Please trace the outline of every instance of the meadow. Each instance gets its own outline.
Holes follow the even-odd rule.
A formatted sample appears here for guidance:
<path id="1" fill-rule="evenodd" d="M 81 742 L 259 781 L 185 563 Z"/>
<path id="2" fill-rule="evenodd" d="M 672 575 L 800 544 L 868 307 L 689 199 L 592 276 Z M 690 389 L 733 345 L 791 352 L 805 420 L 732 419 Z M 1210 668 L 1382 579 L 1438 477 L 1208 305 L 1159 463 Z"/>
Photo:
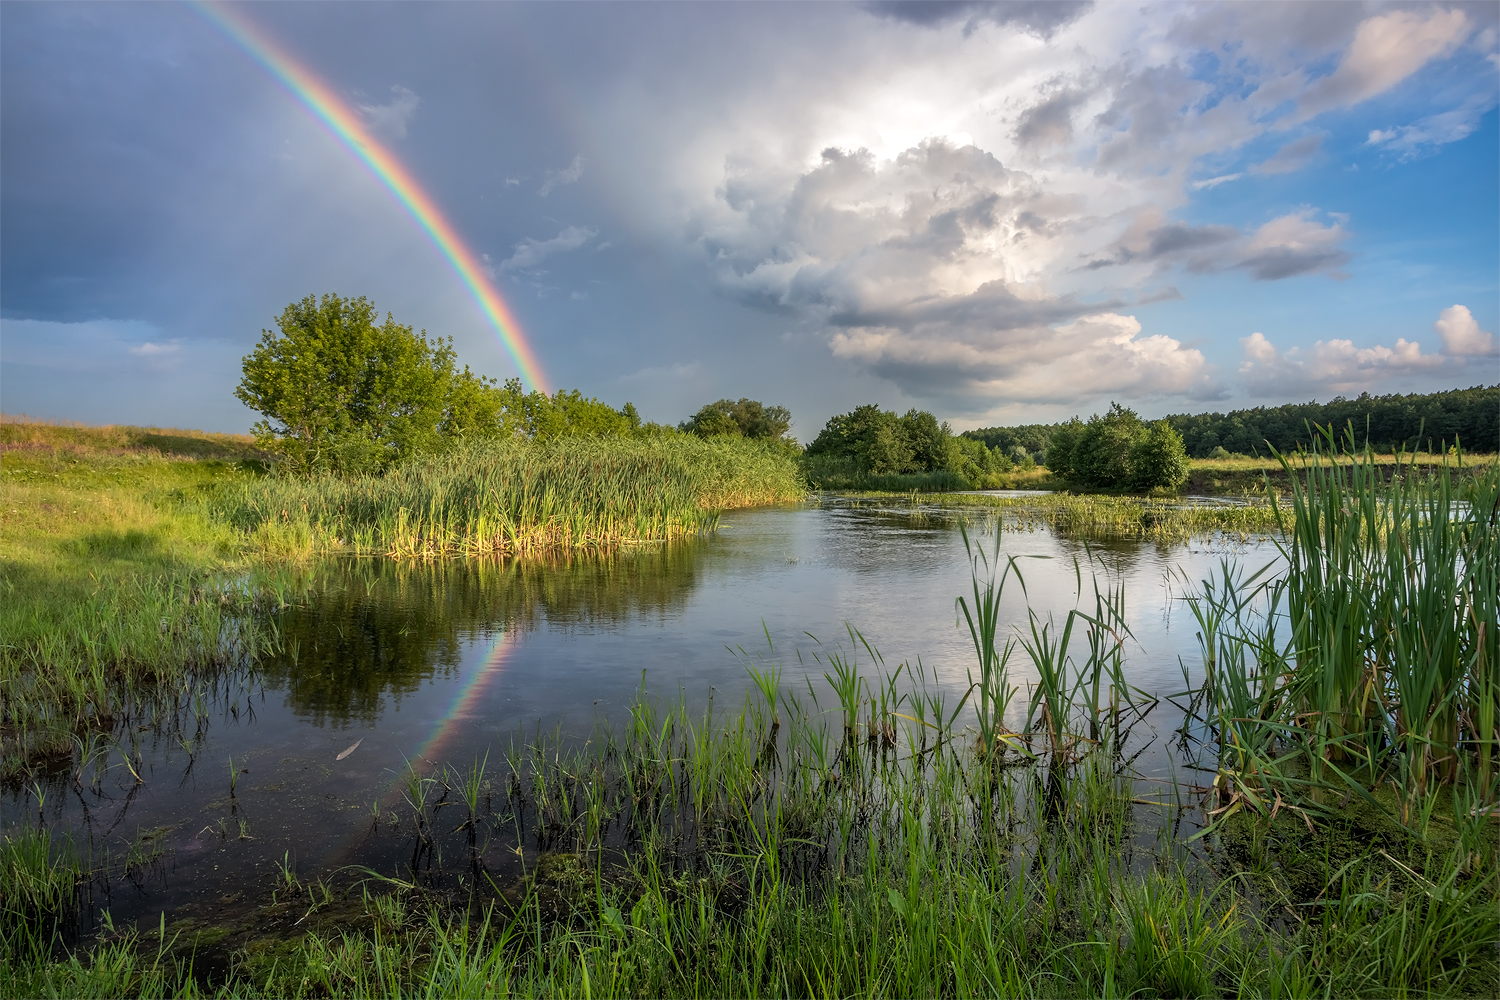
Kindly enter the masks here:
<path id="1" fill-rule="evenodd" d="M 889 667 L 860 636 L 794 667 L 771 650 L 743 661 L 753 692 L 738 708 L 702 711 L 641 691 L 624 726 L 588 734 L 537 733 L 463 766 L 411 765 L 395 821 L 419 852 L 441 851 L 455 823 L 473 876 L 466 891 L 435 891 L 416 878 L 366 870 L 301 874 L 288 862 L 244 924 L 123 929 L 80 951 L 58 948 L 80 891 L 118 874 L 111 860 L 85 857 L 41 828 L 4 841 L 0 992 L 6 995 L 562 995 L 1493 996 L 1500 988 L 1500 810 L 1500 661 L 1497 592 L 1500 472 L 1407 466 L 1399 474 L 1327 442 L 1334 453 L 1287 465 L 1281 503 L 1208 509 L 1278 539 L 1276 571 L 1247 576 L 1230 562 L 1186 597 L 1202 660 L 1175 699 L 1185 720 L 1171 738 L 1184 775 L 1168 782 L 1145 779 L 1133 768 L 1158 701 L 1130 683 L 1124 590 L 1096 584 L 1078 609 L 1000 620 L 1000 596 L 1019 579 L 1000 548 L 970 547 L 974 583 L 957 608 L 974 646 L 967 693 L 944 695 L 916 662 Z M 323 482 L 283 483 L 227 466 L 156 472 L 161 530 L 187 532 L 180 548 L 137 553 L 125 565 L 191 573 L 222 561 L 356 548 L 433 555 L 514 542 L 518 535 L 481 529 L 466 467 L 431 465 L 361 507 Z M 1193 508 L 1138 499 L 1063 497 L 1004 498 L 1001 515 L 1083 533 L 1192 531 Z M 490 841 L 527 848 L 534 861 L 519 879 L 493 877 L 481 860 Z M 703 519 L 659 513 L 613 530 L 702 531 Z M 701 475 L 705 496 L 744 496 L 732 471 Z M 45 503 L 85 490 L 60 470 Z M 992 509 L 997 498 L 946 495 L 941 502 Z M 1023 689 L 1011 679 L 1023 659 L 1038 682 Z M 68 755 L 81 783 L 100 763 Z M 622 459 L 675 468 L 654 451 Z M 555 525 L 551 538 L 582 539 L 572 523 Z M 51 529 L 56 540 L 81 537 L 93 528 Z M 101 477 L 96 496 L 129 487 Z M 33 542 L 37 558 L 70 547 Z M 681 457 L 712 469 L 721 455 Z"/>

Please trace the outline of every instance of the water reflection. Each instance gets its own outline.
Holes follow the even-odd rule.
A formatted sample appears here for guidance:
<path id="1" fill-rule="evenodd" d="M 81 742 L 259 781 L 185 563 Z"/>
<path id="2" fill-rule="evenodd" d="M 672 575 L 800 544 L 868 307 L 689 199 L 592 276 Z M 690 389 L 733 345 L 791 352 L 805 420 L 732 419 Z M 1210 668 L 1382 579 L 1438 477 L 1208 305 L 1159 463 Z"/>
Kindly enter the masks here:
<path id="1" fill-rule="evenodd" d="M 838 704 L 829 694 L 811 635 L 872 663 L 846 636 L 845 623 L 857 626 L 891 669 L 921 660 L 926 676 L 955 705 L 968 687 L 974 649 L 955 612 L 954 598 L 970 591 L 970 562 L 959 527 L 988 550 L 997 542 L 993 517 L 887 503 L 734 511 L 713 536 L 673 544 L 539 561 L 401 562 L 344 559 L 307 568 L 287 589 L 296 599 L 277 616 L 286 649 L 248 678 L 232 678 L 208 699 L 185 699 L 182 720 L 158 733 L 125 732 L 77 783 L 66 770 L 5 792 L 4 822 L 46 823 L 100 856 L 124 857 L 145 833 L 162 860 L 134 885 L 112 874 L 110 905 L 117 921 L 195 912 L 205 921 L 256 903 L 284 858 L 296 858 L 304 878 L 355 865 L 398 876 L 410 867 L 414 847 L 403 798 L 407 777 L 441 775 L 550 732 L 581 741 L 599 724 L 621 722 L 641 688 L 694 707 L 737 708 L 751 687 L 736 647 L 764 654 L 769 639 L 799 697 L 815 690 L 823 708 Z M 1016 522 L 997 536 L 1002 559 L 1015 558 L 1027 586 L 1006 589 L 1001 626 L 1025 626 L 1028 606 L 1062 618 L 1083 599 L 1092 609 L 1092 574 L 1126 591 L 1126 617 L 1134 640 L 1124 655 L 1129 683 L 1157 695 L 1176 692 L 1199 655 L 1190 615 L 1174 615 L 1185 581 L 1201 580 L 1228 556 L 1255 567 L 1275 556 L 1271 546 L 1208 539 L 1185 545 L 1129 540 L 1104 543 L 1060 536 L 1035 523 Z M 1021 655 L 1010 661 L 1018 714 L 1034 674 Z M 1165 702 L 1140 729 L 1142 742 L 1175 728 Z M 1166 773 L 1158 740 L 1134 765 L 1143 774 Z M 508 846 L 497 843 L 485 865 L 520 864 Z M 437 847 L 461 858 L 466 847 L 438 839 Z"/>
<path id="2" fill-rule="evenodd" d="M 697 581 L 702 540 L 691 539 L 670 545 L 652 545 L 605 554 L 575 554 L 544 560 L 474 560 L 457 563 L 358 559 L 331 561 L 293 579 L 289 588 L 299 597 L 276 617 L 284 642 L 283 653 L 265 662 L 261 674 L 270 687 L 287 692 L 287 706 L 320 726 L 325 720 L 375 722 L 389 694 L 396 703 L 434 677 L 451 677 L 464 661 L 464 651 L 472 642 L 492 639 L 497 633 L 524 634 L 545 626 L 614 626 L 633 619 L 660 617 L 681 611 Z"/>

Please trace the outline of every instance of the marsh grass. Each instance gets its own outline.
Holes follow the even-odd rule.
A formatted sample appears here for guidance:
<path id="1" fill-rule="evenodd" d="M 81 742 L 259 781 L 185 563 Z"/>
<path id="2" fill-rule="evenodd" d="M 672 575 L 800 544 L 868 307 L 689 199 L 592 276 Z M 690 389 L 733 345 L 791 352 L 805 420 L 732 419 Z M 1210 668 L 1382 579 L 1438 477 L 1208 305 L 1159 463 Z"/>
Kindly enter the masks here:
<path id="1" fill-rule="evenodd" d="M 566 438 L 540 443 L 517 441 L 478 443 L 409 463 L 380 477 L 347 479 L 274 477 L 244 484 L 223 496 L 222 517 L 266 551 L 298 556 L 331 551 L 369 552 L 397 556 L 515 554 L 666 539 L 711 530 L 720 510 L 803 499 L 807 491 L 794 461 L 784 449 L 751 441 L 682 436 L 659 439 Z"/>
<path id="2" fill-rule="evenodd" d="M 152 717 L 232 670 L 247 671 L 280 640 L 273 615 L 304 584 L 283 560 L 332 551 L 418 556 L 523 553 L 533 556 L 659 540 L 712 529 L 722 508 L 799 499 L 805 494 L 793 460 L 782 450 L 753 443 L 571 439 L 546 445 L 496 444 L 458 449 L 367 481 L 270 478 L 248 438 L 169 429 L 60 425 L 7 419 L 0 427 L 0 594 L 0 779 L 21 777 L 36 761 L 67 758 L 73 737 L 110 732 L 129 718 Z"/>
<path id="3" fill-rule="evenodd" d="M 1356 457 L 1343 451 L 1330 455 L 1325 447 L 1320 447 L 1304 456 L 1306 465 L 1300 459 L 1295 468 L 1285 468 L 1275 454 L 1259 457 L 1237 456 L 1222 459 L 1196 458 L 1191 460 L 1186 491 L 1191 494 L 1259 497 L 1265 495 L 1268 481 L 1276 495 L 1285 495 L 1290 489 L 1294 473 L 1300 482 L 1310 468 L 1352 464 Z M 1415 471 L 1424 472 L 1447 465 L 1451 473 L 1457 471 L 1455 456 L 1439 452 L 1426 452 L 1378 454 L 1372 452 L 1359 459 L 1383 479 L 1397 474 L 1408 475 Z M 1495 466 L 1500 457 L 1494 454 L 1469 454 L 1465 453 L 1463 474 L 1482 473 L 1484 469 Z"/>
<path id="4" fill-rule="evenodd" d="M 1219 812 L 1272 811 L 1282 805 L 1325 815 L 1354 795 L 1375 806 L 1373 791 L 1386 784 L 1396 792 L 1395 817 L 1419 835 L 1448 788 L 1465 798 L 1474 817 L 1496 815 L 1500 734 L 1500 629 L 1497 624 L 1499 470 L 1492 466 L 1460 477 L 1458 468 L 1408 465 L 1387 477 L 1369 456 L 1327 434 L 1313 454 L 1281 458 L 1292 486 L 1289 506 L 1272 508 L 1281 522 L 1282 573 L 1244 576 L 1228 564 L 1190 600 L 1204 650 L 1205 680 L 1196 697 L 1219 757 Z"/>
<path id="5" fill-rule="evenodd" d="M 937 494 L 912 493 L 906 495 L 885 493 L 824 498 L 824 502 L 849 504 L 925 515 L 942 514 L 957 516 L 988 514 L 997 516 L 1002 530 L 1023 532 L 1047 529 L 1065 537 L 1089 540 L 1137 538 L 1160 542 L 1177 542 L 1216 535 L 1240 542 L 1273 537 L 1282 526 L 1271 504 L 1264 501 L 1241 503 L 1214 503 L 1144 497 L 1064 493 L 1060 492 L 1010 496 L 974 492 Z"/>
<path id="6" fill-rule="evenodd" d="M 268 909 L 296 933 L 276 942 L 234 934 L 242 944 L 211 980 L 196 973 L 191 929 L 166 926 L 59 959 L 43 958 L 37 935 L 13 935 L 0 987 L 8 995 L 214 992 L 226 996 L 840 996 L 863 995 L 972 996 L 1491 995 L 1497 983 L 1493 943 L 1500 928 L 1494 859 L 1466 866 L 1438 842 L 1413 841 L 1372 812 L 1308 838 L 1295 818 L 1238 817 L 1192 845 L 1182 801 L 1147 799 L 1122 756 L 1136 712 L 1107 713 L 1093 740 L 1088 704 L 1064 704 L 1020 730 L 1034 750 L 990 750 L 967 730 L 878 710 L 884 691 L 940 700 L 912 670 L 883 671 L 872 651 L 855 641 L 863 657 L 853 706 L 835 698 L 827 711 L 785 692 L 775 707 L 757 690 L 737 709 L 716 715 L 642 694 L 622 728 L 604 728 L 582 745 L 553 731 L 514 741 L 496 767 L 498 811 L 470 825 L 521 850 L 525 873 L 515 881 L 486 868 L 483 850 L 465 856 L 473 888 L 455 893 L 423 888 L 420 878 L 359 872 L 340 887 L 305 880 L 286 858 Z M 410 774 L 411 829 L 431 831 L 450 787 L 478 815 L 488 760 L 459 771 Z M 1083 660 L 1075 673 L 1087 679 L 1110 668 Z"/>
<path id="7" fill-rule="evenodd" d="M 1248 581 L 1227 567 L 1191 599 L 1207 661 L 1181 739 L 1201 741 L 1215 785 L 1152 790 L 1130 767 L 1151 704 L 1125 680 L 1125 592 L 1105 583 L 1060 619 L 1033 612 L 1009 629 L 996 611 L 1004 587 L 1025 585 L 997 535 L 991 552 L 971 546 L 975 581 L 961 608 L 976 650 L 969 691 L 955 696 L 932 684 L 920 662 L 890 669 L 862 637 L 814 652 L 804 700 L 771 649 L 752 663 L 757 688 L 730 712 L 640 695 L 620 728 L 600 728 L 586 743 L 541 731 L 462 771 L 407 769 L 407 816 L 396 821 L 415 846 L 409 875 L 364 873 L 342 889 L 298 876 L 288 856 L 272 905 L 281 938 L 239 937 L 233 956 L 201 975 L 194 937 L 165 925 L 57 957 L 55 926 L 35 916 L 0 930 L 0 992 L 6 995 L 445 996 L 856 996 L 1495 996 L 1500 874 L 1495 847 L 1492 708 L 1495 483 L 1412 476 L 1376 486 L 1352 464 L 1312 483 L 1282 511 L 1285 566 Z M 418 874 L 444 863 L 438 817 L 452 797 L 467 806 L 464 890 L 439 890 Z M 1018 715 L 1009 666 L 1021 659 L 1039 679 Z M 483 842 L 494 839 L 525 868 L 518 880 L 487 864 Z M 1362 589 L 1326 587 L 1329 566 Z M 1369 629 L 1363 646 L 1328 631 Z M 1362 654 L 1363 670 L 1346 669 L 1344 649 Z M 500 792 L 480 807 L 489 774 Z M 33 843 L 23 864 L 41 872 Z"/>

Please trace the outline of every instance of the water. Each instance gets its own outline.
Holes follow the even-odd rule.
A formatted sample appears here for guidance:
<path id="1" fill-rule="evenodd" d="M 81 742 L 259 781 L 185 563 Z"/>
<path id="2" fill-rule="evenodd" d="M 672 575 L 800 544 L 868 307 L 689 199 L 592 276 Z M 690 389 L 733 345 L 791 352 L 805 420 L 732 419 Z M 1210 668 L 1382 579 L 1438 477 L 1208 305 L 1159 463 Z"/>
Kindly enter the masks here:
<path id="1" fill-rule="evenodd" d="M 458 877 L 418 850 L 410 827 L 400 824 L 404 775 L 467 768 L 486 754 L 497 764 L 506 748 L 557 731 L 580 741 L 622 718 L 640 692 L 737 710 L 751 688 L 743 664 L 778 657 L 789 688 L 837 707 L 814 655 L 839 647 L 875 668 L 849 626 L 882 655 L 886 671 L 918 661 L 955 702 L 967 688 L 975 651 L 954 601 L 971 590 L 971 564 L 959 526 L 966 522 L 973 546 L 993 551 L 993 520 L 904 505 L 830 503 L 726 513 L 716 535 L 683 543 L 543 562 L 422 563 L 352 560 L 324 563 L 308 573 L 306 597 L 277 616 L 288 648 L 252 678 L 232 679 L 185 711 L 180 732 L 143 728 L 122 735 L 97 785 L 68 773 L 5 793 L 5 825 L 44 823 L 66 833 L 112 875 L 98 880 L 84 914 L 84 930 L 107 908 L 117 924 L 189 918 L 213 923 L 260 904 L 286 863 L 306 880 L 362 867 L 410 878 L 413 864 L 438 881 Z M 1229 557 L 1252 569 L 1275 558 L 1273 545 L 1211 541 L 1171 545 L 1137 541 L 1083 542 L 1038 529 L 1000 533 L 1001 556 L 1014 557 L 1026 588 L 1008 582 L 1001 620 L 1023 625 L 1027 606 L 1061 617 L 1081 603 L 1092 609 L 1092 578 L 1125 585 L 1131 632 L 1126 662 L 1130 683 L 1160 696 L 1178 692 L 1199 656 L 1194 623 L 1181 594 Z M 1179 718 L 1165 701 L 1149 717 L 1137 766 L 1145 776 L 1168 774 L 1167 738 Z M 484 850 L 485 867 L 500 881 L 519 873 L 529 849 L 497 835 Z M 1018 654 L 1010 676 L 1024 690 L 1033 668 Z M 123 761 L 132 754 L 141 784 Z"/>

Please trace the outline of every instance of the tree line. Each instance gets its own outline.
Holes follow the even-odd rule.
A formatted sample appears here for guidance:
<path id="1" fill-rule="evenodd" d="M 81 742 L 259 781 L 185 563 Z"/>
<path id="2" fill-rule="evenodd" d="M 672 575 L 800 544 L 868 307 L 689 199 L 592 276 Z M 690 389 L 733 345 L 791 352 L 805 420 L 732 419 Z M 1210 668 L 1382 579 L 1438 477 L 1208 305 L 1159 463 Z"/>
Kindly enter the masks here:
<path id="1" fill-rule="evenodd" d="M 1226 413 L 1176 414 L 1164 418 L 1182 437 L 1187 454 L 1194 458 L 1227 457 L 1234 454 L 1266 456 L 1271 446 L 1284 453 L 1311 446 L 1310 426 L 1332 427 L 1338 431 L 1352 425 L 1358 447 L 1368 443 L 1375 451 L 1424 450 L 1460 443 L 1468 452 L 1493 453 L 1500 449 L 1500 384 L 1424 394 L 1361 395 L 1353 399 L 1338 396 L 1324 404 L 1313 402 L 1237 410 Z M 1010 427 L 989 427 L 964 432 L 964 436 L 1007 450 L 1019 447 L 1031 453 L 1047 453 L 1053 435 L 1066 424 L 1035 424 Z"/>
<path id="2" fill-rule="evenodd" d="M 442 450 L 461 440 L 519 437 L 539 441 L 571 436 L 648 436 L 690 433 L 703 437 L 738 436 L 797 444 L 786 437 L 792 415 L 784 408 L 746 399 L 711 402 L 677 427 L 645 422 L 630 401 L 618 409 L 578 391 L 526 392 L 518 378 L 500 382 L 459 367 L 451 338 L 431 338 L 387 316 L 383 323 L 369 300 L 326 295 L 290 303 L 276 320 L 277 331 L 263 330 L 259 344 L 244 359 L 236 397 L 264 417 L 251 428 L 258 445 L 278 458 L 284 471 L 295 473 L 327 472 L 350 475 L 378 472 L 411 456 Z"/>

